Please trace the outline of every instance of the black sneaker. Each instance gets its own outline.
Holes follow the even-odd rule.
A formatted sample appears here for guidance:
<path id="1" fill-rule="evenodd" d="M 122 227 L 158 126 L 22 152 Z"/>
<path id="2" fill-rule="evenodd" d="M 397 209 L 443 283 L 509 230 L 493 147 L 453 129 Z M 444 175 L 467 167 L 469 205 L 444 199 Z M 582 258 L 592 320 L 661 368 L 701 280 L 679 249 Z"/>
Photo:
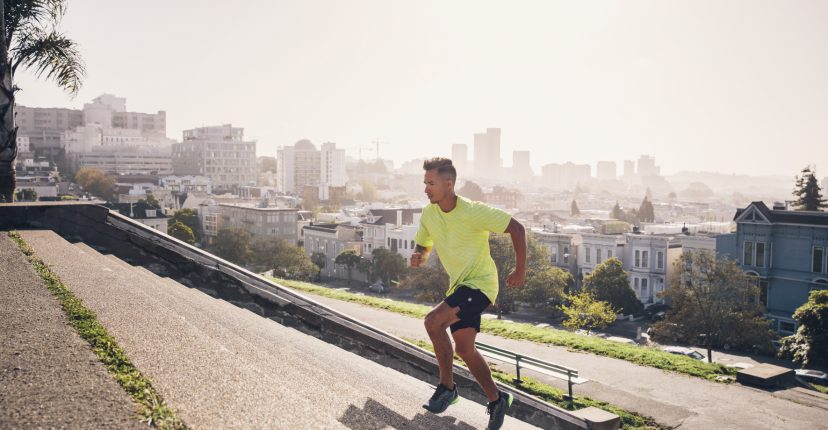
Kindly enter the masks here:
<path id="1" fill-rule="evenodd" d="M 496 430 L 500 429 L 504 421 L 506 411 L 511 405 L 513 401 L 513 397 L 512 394 L 506 393 L 505 394 L 501 392 L 498 400 L 494 402 L 490 402 L 487 407 L 487 414 L 490 414 L 487 430 Z"/>
<path id="2" fill-rule="evenodd" d="M 437 388 L 427 404 L 424 404 L 423 407 L 430 412 L 437 414 L 444 412 L 449 406 L 458 402 L 459 401 L 459 397 L 456 386 L 450 390 L 442 384 L 438 384 Z"/>

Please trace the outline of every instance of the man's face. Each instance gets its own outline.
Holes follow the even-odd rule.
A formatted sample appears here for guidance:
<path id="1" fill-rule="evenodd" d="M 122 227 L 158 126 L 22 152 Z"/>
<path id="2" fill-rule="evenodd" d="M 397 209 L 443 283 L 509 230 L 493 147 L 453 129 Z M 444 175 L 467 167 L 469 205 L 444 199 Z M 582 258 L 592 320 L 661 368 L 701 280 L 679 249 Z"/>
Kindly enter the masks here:
<path id="1" fill-rule="evenodd" d="M 436 169 L 432 170 L 426 171 L 424 176 L 425 192 L 431 203 L 437 203 L 450 196 L 453 184 L 450 179 L 441 177 L 438 173 Z"/>

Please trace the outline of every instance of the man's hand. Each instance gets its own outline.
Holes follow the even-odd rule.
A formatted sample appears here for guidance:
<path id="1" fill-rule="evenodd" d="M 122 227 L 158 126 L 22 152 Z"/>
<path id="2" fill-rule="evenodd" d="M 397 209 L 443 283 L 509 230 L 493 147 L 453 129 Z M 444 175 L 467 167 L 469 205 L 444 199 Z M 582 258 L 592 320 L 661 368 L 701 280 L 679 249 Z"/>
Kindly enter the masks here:
<path id="1" fill-rule="evenodd" d="M 410 262 L 410 266 L 414 268 L 415 268 L 419 267 L 422 262 L 422 256 L 423 258 L 422 252 L 415 252 L 411 254 Z"/>
<path id="2" fill-rule="evenodd" d="M 525 270 L 521 270 L 515 269 L 507 276 L 506 283 L 508 287 L 517 288 L 524 286 L 525 282 Z"/>

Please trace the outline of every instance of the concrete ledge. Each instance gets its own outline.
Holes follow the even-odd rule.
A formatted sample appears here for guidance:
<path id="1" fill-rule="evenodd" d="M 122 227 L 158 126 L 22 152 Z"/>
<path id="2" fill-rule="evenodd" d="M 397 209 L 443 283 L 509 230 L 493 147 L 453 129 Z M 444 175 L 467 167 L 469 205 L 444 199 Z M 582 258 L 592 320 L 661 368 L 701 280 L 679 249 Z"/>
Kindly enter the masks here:
<path id="1" fill-rule="evenodd" d="M 769 364 L 760 364 L 751 368 L 738 371 L 736 379 L 738 383 L 764 388 L 782 387 L 795 383 L 795 373 L 793 370 Z"/>
<path id="2" fill-rule="evenodd" d="M 89 245 L 105 249 L 119 258 L 134 265 L 140 265 L 159 275 L 169 277 L 184 285 L 201 290 L 267 318 L 272 319 L 404 373 L 433 384 L 438 384 L 438 366 L 432 354 L 371 326 L 324 306 L 312 299 L 263 278 L 245 269 L 106 209 L 95 204 L 0 204 L 0 225 L 9 228 L 31 228 L 50 229 L 71 240 L 81 240 Z M 537 398 L 501 385 L 501 389 L 516 396 L 509 415 L 544 429 L 587 429 L 612 430 L 620 427 L 620 417 L 592 407 L 573 412 L 551 405 Z M 455 366 L 457 384 L 464 388 L 464 397 L 485 405 L 487 400 L 471 374 L 465 368 Z"/>

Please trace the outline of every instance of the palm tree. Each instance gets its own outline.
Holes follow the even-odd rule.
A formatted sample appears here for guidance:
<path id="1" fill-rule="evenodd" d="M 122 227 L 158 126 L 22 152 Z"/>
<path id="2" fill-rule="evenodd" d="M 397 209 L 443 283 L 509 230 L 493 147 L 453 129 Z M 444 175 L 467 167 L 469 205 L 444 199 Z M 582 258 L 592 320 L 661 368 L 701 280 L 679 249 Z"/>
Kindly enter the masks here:
<path id="1" fill-rule="evenodd" d="M 20 65 L 33 72 L 36 76 L 54 80 L 57 85 L 73 96 L 78 93 L 85 73 L 85 68 L 76 43 L 57 31 L 57 27 L 66 10 L 67 0 L 2 0 L 0 4 L 0 72 L 0 84 L 0 202 L 12 202 L 13 194 L 16 185 L 14 163 L 17 153 L 17 128 L 14 121 L 15 92 L 19 89 L 13 83 L 13 77 Z"/>

